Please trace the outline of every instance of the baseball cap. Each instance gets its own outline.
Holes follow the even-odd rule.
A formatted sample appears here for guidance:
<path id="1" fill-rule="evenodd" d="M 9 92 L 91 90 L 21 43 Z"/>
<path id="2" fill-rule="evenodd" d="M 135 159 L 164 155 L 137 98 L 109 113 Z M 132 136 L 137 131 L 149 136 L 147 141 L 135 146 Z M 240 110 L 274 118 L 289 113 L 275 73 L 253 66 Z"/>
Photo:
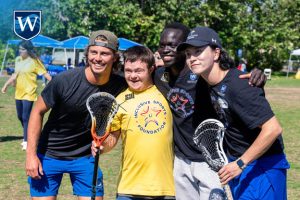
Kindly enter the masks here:
<path id="1" fill-rule="evenodd" d="M 215 45 L 220 48 L 222 48 L 221 41 L 218 35 L 213 29 L 206 27 L 199 26 L 193 29 L 192 29 L 188 36 L 186 41 L 182 43 L 177 47 L 177 51 L 181 51 L 185 50 L 188 46 L 200 47 L 208 45 Z"/>
<path id="2" fill-rule="evenodd" d="M 106 47 L 116 51 L 118 50 L 118 47 L 119 45 L 117 36 L 113 33 L 109 31 L 105 30 L 99 30 L 91 33 L 89 40 L 89 46 L 93 45 L 98 46 Z M 107 41 L 96 40 L 98 36 L 106 37 Z"/>

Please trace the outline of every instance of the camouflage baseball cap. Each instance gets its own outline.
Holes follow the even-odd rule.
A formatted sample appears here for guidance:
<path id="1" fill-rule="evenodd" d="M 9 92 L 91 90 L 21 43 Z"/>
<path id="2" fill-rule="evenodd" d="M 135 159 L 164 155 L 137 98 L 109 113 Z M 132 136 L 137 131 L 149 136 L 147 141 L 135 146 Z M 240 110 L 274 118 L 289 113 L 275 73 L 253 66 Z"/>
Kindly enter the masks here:
<path id="1" fill-rule="evenodd" d="M 117 36 L 113 33 L 109 31 L 105 30 L 99 30 L 91 33 L 89 40 L 89 46 L 92 45 L 106 47 L 116 51 L 118 50 L 118 47 L 119 45 Z M 103 37 L 108 41 L 103 41 L 103 40 L 96 38 L 98 37 Z"/>

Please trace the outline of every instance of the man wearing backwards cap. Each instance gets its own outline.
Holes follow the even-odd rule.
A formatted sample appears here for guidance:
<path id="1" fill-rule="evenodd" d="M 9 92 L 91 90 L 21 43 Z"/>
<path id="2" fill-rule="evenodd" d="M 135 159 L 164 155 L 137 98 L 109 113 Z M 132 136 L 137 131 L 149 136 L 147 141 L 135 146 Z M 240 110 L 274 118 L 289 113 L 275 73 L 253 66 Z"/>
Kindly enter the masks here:
<path id="1" fill-rule="evenodd" d="M 224 139 L 224 148 L 228 157 L 231 162 L 221 168 L 218 174 L 222 185 L 230 183 L 234 199 L 267 199 L 282 200 L 287 199 L 286 186 L 286 170 L 290 167 L 283 151 L 282 129 L 265 97 L 263 89 L 249 86 L 248 81 L 237 77 L 243 73 L 235 68 L 231 59 L 222 47 L 220 38 L 214 30 L 206 27 L 197 27 L 190 32 L 186 41 L 178 46 L 177 51 L 185 51 L 187 64 L 194 74 L 201 76 L 208 83 L 212 104 L 217 113 L 218 117 L 222 122 L 226 128 L 226 133 Z"/>
<path id="2" fill-rule="evenodd" d="M 29 176 L 28 181 L 30 185 L 30 192 L 32 199 L 55 200 L 57 196 L 63 173 L 69 173 L 73 188 L 73 194 L 77 196 L 79 200 L 90 199 L 92 189 L 91 186 L 93 173 L 94 159 L 91 155 L 91 150 L 90 150 L 92 138 L 90 132 L 91 123 L 89 114 L 86 105 L 86 101 L 89 96 L 97 92 L 108 92 L 116 97 L 126 86 L 126 82 L 122 77 L 112 74 L 113 65 L 117 63 L 118 59 L 118 38 L 111 32 L 104 30 L 100 30 L 92 33 L 89 39 L 89 44 L 85 51 L 87 67 L 83 68 L 76 68 L 62 73 L 58 75 L 47 85 L 38 98 L 35 106 L 32 111 L 28 128 L 28 145 L 26 154 L 26 174 Z M 102 173 L 100 168 L 98 174 L 97 200 L 103 199 L 103 190 Z M 43 115 L 51 109 L 47 122 L 42 129 Z"/>

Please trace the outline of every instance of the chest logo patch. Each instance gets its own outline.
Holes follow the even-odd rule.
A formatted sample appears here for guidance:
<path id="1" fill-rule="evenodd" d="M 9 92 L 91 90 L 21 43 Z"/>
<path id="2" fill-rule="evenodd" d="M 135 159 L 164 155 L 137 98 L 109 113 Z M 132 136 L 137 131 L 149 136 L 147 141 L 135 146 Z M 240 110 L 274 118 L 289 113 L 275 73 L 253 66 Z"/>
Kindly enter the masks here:
<path id="1" fill-rule="evenodd" d="M 138 128 L 142 133 L 149 134 L 155 134 L 161 131 L 165 127 L 167 118 L 167 112 L 165 108 L 162 104 L 161 102 L 154 100 L 150 101 L 146 101 L 139 103 L 134 112 L 134 118 L 136 122 Z"/>
<path id="2" fill-rule="evenodd" d="M 185 118 L 193 114 L 194 110 L 194 101 L 190 94 L 184 90 L 183 89 L 175 88 L 173 89 L 171 89 L 167 95 L 167 98 L 169 102 L 171 110 L 172 109 L 178 115 L 183 118 Z"/>

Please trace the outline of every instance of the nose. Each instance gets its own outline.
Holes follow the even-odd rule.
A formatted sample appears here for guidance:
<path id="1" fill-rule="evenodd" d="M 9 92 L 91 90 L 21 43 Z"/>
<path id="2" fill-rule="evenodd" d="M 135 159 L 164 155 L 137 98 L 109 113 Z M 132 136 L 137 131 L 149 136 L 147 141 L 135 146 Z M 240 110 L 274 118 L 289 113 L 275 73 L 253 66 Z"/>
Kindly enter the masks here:
<path id="1" fill-rule="evenodd" d="M 130 74 L 130 79 L 133 80 L 137 79 L 137 73 L 133 72 L 131 73 Z"/>
<path id="2" fill-rule="evenodd" d="M 96 54 L 94 58 L 96 61 L 101 61 L 102 59 L 102 58 L 101 54 Z"/>
<path id="3" fill-rule="evenodd" d="M 192 64 L 196 59 L 196 56 L 194 54 L 190 54 L 192 55 L 189 55 L 187 59 L 189 59 Z"/>

